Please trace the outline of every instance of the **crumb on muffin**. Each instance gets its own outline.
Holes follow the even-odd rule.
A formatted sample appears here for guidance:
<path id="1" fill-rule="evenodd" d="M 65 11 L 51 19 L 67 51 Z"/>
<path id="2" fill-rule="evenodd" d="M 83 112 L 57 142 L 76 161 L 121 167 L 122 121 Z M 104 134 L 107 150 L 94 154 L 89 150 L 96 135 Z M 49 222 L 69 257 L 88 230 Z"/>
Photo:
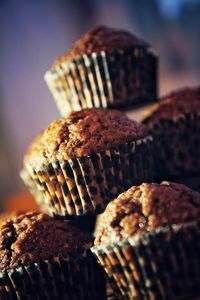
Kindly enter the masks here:
<path id="1" fill-rule="evenodd" d="M 170 182 L 162 182 L 161 184 L 153 183 L 144 183 L 139 186 L 134 186 L 120 195 L 116 199 L 109 203 L 105 211 L 102 215 L 97 231 L 95 242 L 95 246 L 102 246 L 116 243 L 120 241 L 125 240 L 131 236 L 138 234 L 142 234 L 148 231 L 153 231 L 160 227 L 188 222 L 195 220 L 200 217 L 200 194 L 183 185 Z"/>
<path id="2" fill-rule="evenodd" d="M 26 266 L 30 263 L 35 263 L 41 260 L 45 260 L 68 253 L 77 249 L 88 249 L 92 244 L 91 238 L 76 228 L 70 225 L 65 221 L 55 220 L 51 217 L 42 213 L 34 212 L 27 212 L 29 213 L 24 213 L 11 217 L 0 225 L 0 271 L 3 271 L 22 266 Z"/>
<path id="3" fill-rule="evenodd" d="M 125 114 L 117 110 L 109 110 L 98 108 L 91 109 L 85 109 L 81 111 L 72 113 L 69 115 L 60 119 L 53 121 L 43 133 L 36 138 L 29 148 L 25 156 L 24 163 L 29 165 L 40 166 L 58 161 L 62 161 L 89 155 L 94 152 L 99 152 L 119 145 L 125 142 L 138 140 L 139 139 L 145 137 L 146 133 L 145 127 L 135 121 L 128 119 Z"/>
<path id="4" fill-rule="evenodd" d="M 56 60 L 52 66 L 53 68 L 57 65 L 65 61 L 69 61 L 79 57 L 84 54 L 90 54 L 94 52 L 98 54 L 102 51 L 108 51 L 110 52 L 128 48 L 141 47 L 141 46 L 146 47 L 149 45 L 147 43 L 138 38 L 134 35 L 124 30 L 111 28 L 104 26 L 98 26 L 93 29 L 84 35 L 78 40 L 74 44 L 70 49 Z"/>
<path id="5" fill-rule="evenodd" d="M 143 122 L 150 125 L 158 122 L 162 119 L 175 119 L 185 115 L 188 113 L 200 113 L 200 87 L 195 87 L 197 88 L 184 88 L 173 92 L 160 99 L 162 100 L 151 107 L 151 108 L 144 117 L 144 121 Z"/>

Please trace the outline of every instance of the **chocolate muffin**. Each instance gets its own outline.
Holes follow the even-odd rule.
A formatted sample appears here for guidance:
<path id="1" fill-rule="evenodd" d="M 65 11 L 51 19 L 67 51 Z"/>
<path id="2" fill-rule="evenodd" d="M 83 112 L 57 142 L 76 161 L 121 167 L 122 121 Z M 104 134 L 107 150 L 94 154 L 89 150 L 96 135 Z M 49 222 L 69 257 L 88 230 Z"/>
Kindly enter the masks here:
<path id="1" fill-rule="evenodd" d="M 154 152 L 156 155 L 155 162 L 157 180 L 168 179 L 173 179 L 180 180 L 181 177 L 194 176 L 200 174 L 200 134 L 199 136 L 200 128 L 200 87 L 195 88 L 186 88 L 172 93 L 162 98 L 160 102 L 153 107 L 153 108 L 144 119 L 143 122 L 148 128 L 149 134 L 153 134 L 155 146 Z M 200 178 L 199 180 L 199 186 L 200 184 Z"/>
<path id="2" fill-rule="evenodd" d="M 3 299 L 97 299 L 105 299 L 104 282 L 104 277 L 89 250 L 93 240 L 76 228 L 69 225 L 67 221 L 62 222 L 54 219 L 42 213 L 32 212 L 28 212 L 11 218 L 0 225 L 0 298 Z"/>
<path id="3" fill-rule="evenodd" d="M 80 110 L 85 108 L 100 107 L 109 108 L 136 106 L 146 104 L 155 101 L 157 97 L 157 58 L 152 52 L 148 44 L 127 31 L 105 27 L 106 26 L 97 26 L 74 43 L 73 47 L 56 60 L 49 71 L 45 73 L 45 80 L 54 98 L 60 114 L 63 116 L 70 112 Z"/>
<path id="4" fill-rule="evenodd" d="M 144 181 L 152 180 L 153 171 L 151 147 L 152 143 L 152 138 L 146 135 L 146 131 L 143 125 L 128 119 L 126 115 L 116 110 L 95 109 L 86 109 L 69 115 L 51 123 L 38 140 L 31 145 L 24 159 L 24 168 L 35 183 L 37 187 L 44 196 L 46 208 L 48 206 L 48 213 L 61 216 L 72 215 L 96 214 L 102 212 L 109 201 L 114 197 L 132 185 L 133 183 L 138 184 Z"/>
<path id="5" fill-rule="evenodd" d="M 100 220 L 95 241 L 95 245 L 92 249 L 99 262 L 104 268 L 115 292 L 119 299 L 187 299 L 193 296 L 200 295 L 200 258 L 199 254 L 200 246 L 199 242 L 200 232 L 200 194 L 183 185 L 169 182 L 162 182 L 161 184 L 153 183 L 144 183 L 139 186 L 134 186 L 125 192 L 118 196 L 118 198 L 109 203 Z"/>

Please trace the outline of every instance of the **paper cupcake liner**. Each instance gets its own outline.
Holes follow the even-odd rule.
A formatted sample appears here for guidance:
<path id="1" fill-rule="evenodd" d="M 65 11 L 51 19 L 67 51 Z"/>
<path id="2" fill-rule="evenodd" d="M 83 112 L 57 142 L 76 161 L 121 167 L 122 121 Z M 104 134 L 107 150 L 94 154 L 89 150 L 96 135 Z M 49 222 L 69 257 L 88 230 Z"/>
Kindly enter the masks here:
<path id="1" fill-rule="evenodd" d="M 130 238 L 124 242 L 102 248 L 93 246 L 92 250 L 99 262 L 103 267 L 115 292 L 119 299 L 135 299 L 139 300 L 148 299 L 157 299 L 161 300 L 168 299 L 192 299 L 192 297 L 196 297 L 197 300 L 200 295 L 200 221 L 179 225 L 173 225 L 169 228 L 161 228 L 154 232 L 144 234 L 144 235 Z"/>
<path id="2" fill-rule="evenodd" d="M 36 202 L 42 211 L 46 213 L 51 214 L 50 210 L 49 209 L 49 205 L 46 205 L 44 194 L 38 189 L 36 184 L 34 180 L 29 176 L 28 172 L 25 169 L 20 172 L 20 176 L 22 179 L 26 184 L 29 189 L 30 193 L 35 197 Z M 80 228 L 81 230 L 85 232 L 93 235 L 96 220 L 96 216 L 92 215 L 74 217 L 69 215 L 64 217 L 59 215 L 55 215 L 56 218 L 59 219 L 63 220 L 63 218 L 68 220 L 68 222 L 71 222 L 73 226 Z"/>
<path id="3" fill-rule="evenodd" d="M 200 174 L 200 138 L 199 134 L 200 130 L 200 115 L 189 113 L 176 119 L 161 119 L 155 124 L 151 123 L 151 116 L 142 122 L 149 128 L 149 134 L 152 134 L 154 137 L 154 141 L 155 147 L 154 151 L 156 155 L 156 159 L 155 170 L 156 180 L 160 181 L 168 179 L 171 180 L 175 180 L 179 177 L 189 176 L 193 176 Z"/>
<path id="4" fill-rule="evenodd" d="M 134 49 L 121 50 L 111 53 L 106 53 L 104 50 L 99 53 L 85 54 L 81 57 L 70 62 L 63 62 L 55 67 L 51 70 L 47 71 L 44 78 L 55 100 L 58 110 L 63 117 L 68 113 L 86 108 L 99 107 L 121 107 L 141 105 L 156 101 L 157 97 L 157 57 L 147 48 L 138 47 Z"/>
<path id="5" fill-rule="evenodd" d="M 117 147 L 97 153 L 67 161 L 50 164 L 41 171 L 28 166 L 27 171 L 41 193 L 43 193 L 45 201 L 45 206 L 48 205 L 48 211 L 53 215 L 59 215 L 63 216 L 70 215 L 77 216 L 87 214 L 97 214 L 102 212 L 109 201 L 133 185 L 154 180 L 153 179 L 152 138 L 148 137 L 139 140 L 125 143 Z"/>
<path id="6" fill-rule="evenodd" d="M 71 263 L 69 257 L 60 256 L 52 259 L 43 261 L 7 271 L 0 274 L 0 299 L 16 299 L 20 300 L 24 299 L 31 300 L 46 300 L 44 299 L 53 300 L 62 300 L 106 300 L 106 291 L 104 274 L 96 262 L 91 253 L 80 259 L 74 259 Z"/>

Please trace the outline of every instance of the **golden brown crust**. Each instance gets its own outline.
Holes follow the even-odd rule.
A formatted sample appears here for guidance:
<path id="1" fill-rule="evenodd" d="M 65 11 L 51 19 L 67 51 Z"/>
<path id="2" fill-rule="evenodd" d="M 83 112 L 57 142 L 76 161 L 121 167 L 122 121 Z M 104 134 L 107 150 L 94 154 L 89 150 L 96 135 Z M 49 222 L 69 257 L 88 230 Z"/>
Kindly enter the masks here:
<path id="1" fill-rule="evenodd" d="M 74 43 L 73 47 L 57 59 L 54 63 L 52 67 L 54 67 L 59 64 L 65 61 L 70 61 L 84 54 L 90 54 L 93 52 L 99 53 L 102 51 L 108 51 L 110 52 L 133 47 L 140 46 L 147 46 L 147 44 L 130 33 L 124 30 L 115 29 L 104 26 L 98 26 L 94 28 L 94 29 L 87 33 Z"/>
<path id="2" fill-rule="evenodd" d="M 176 119 L 185 115 L 189 113 L 200 113 L 200 87 L 195 87 L 197 88 L 186 88 L 176 91 L 173 92 L 166 96 L 162 98 L 160 102 L 154 105 L 147 113 L 144 118 L 144 123 L 156 123 L 160 121 L 160 119 Z"/>
<path id="3" fill-rule="evenodd" d="M 0 271 L 4 271 L 8 269 L 18 267 L 22 265 L 26 265 L 33 262 L 34 263 L 45 259 L 49 259 L 59 255 L 68 253 L 68 252 L 76 249 L 87 248 L 91 243 L 91 239 L 86 235 L 70 225 L 65 221 L 56 220 L 42 213 L 32 212 L 27 213 L 23 213 L 8 219 L 0 225 Z"/>
<path id="4" fill-rule="evenodd" d="M 157 228 L 169 225 L 182 223 L 192 221 L 200 217 L 200 194 L 183 185 L 169 182 L 162 182 L 161 184 L 151 183 L 144 183 L 139 186 L 133 186 L 127 191 L 118 196 L 118 198 L 109 203 L 105 211 L 102 215 L 99 224 L 95 241 L 95 245 L 100 246 L 108 245 L 114 243 L 125 240 L 131 236 L 149 231 L 153 231 Z"/>
<path id="5" fill-rule="evenodd" d="M 11 218 L 20 214 L 19 212 L 5 212 L 1 214 L 0 215 L 0 225 L 4 222 Z"/>
<path id="6" fill-rule="evenodd" d="M 30 165 L 39 167 L 45 164 L 46 165 L 53 162 L 68 160 L 73 158 L 86 156 L 94 152 L 98 152 L 121 144 L 131 140 L 138 140 L 146 135 L 146 130 L 142 125 L 132 120 L 129 120 L 124 113 L 116 110 L 95 109 L 87 109 L 77 112 L 71 114 L 66 117 L 62 118 L 51 123 L 44 133 L 37 138 L 29 148 L 24 161 L 25 165 Z"/>

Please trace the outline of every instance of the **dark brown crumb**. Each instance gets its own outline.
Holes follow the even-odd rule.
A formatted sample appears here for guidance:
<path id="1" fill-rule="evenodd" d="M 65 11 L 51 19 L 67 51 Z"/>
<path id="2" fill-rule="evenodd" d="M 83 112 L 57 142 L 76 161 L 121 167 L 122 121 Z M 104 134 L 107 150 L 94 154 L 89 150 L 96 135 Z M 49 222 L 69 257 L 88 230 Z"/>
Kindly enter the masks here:
<path id="1" fill-rule="evenodd" d="M 150 125 L 156 123 L 163 119 L 174 119 L 182 117 L 180 116 L 184 116 L 188 113 L 199 113 L 200 111 L 200 87 L 195 87 L 197 88 L 184 88 L 180 90 L 171 93 L 162 98 L 160 102 L 156 104 L 149 110 L 144 118 L 144 123 Z"/>
<path id="2" fill-rule="evenodd" d="M 147 128 L 149 135 L 152 135 L 154 139 L 156 158 L 156 179 L 159 181 L 166 178 L 175 180 L 181 177 L 191 175 L 198 174 L 200 169 L 200 137 L 199 133 L 200 127 L 200 87 L 194 88 L 185 88 L 172 93 L 166 96 L 148 112 L 143 121 Z"/>
<path id="3" fill-rule="evenodd" d="M 29 148 L 25 157 L 25 164 L 31 165 L 39 167 L 43 165 L 58 161 L 62 161 L 72 159 L 76 157 L 81 157 L 86 156 L 94 152 L 99 152 L 132 140 L 138 140 L 146 135 L 146 129 L 140 124 L 127 118 L 125 114 L 119 111 L 94 108 L 92 109 L 86 109 L 69 115 L 53 122 L 49 126 L 43 133 L 37 137 Z"/>
<path id="4" fill-rule="evenodd" d="M 118 196 L 118 198 L 109 203 L 105 211 L 102 215 L 97 229 L 97 233 L 95 241 L 95 245 L 102 246 L 110 244 L 124 240 L 136 234 L 142 234 L 148 231 L 152 231 L 159 227 L 187 222 L 194 220 L 200 217 L 200 194 L 190 189 L 183 185 L 169 182 L 162 182 L 161 184 L 151 183 L 144 183 L 139 186 L 134 186 L 127 191 Z"/>
<path id="5" fill-rule="evenodd" d="M 28 213 L 23 213 L 8 219 L 0 225 L 0 271 L 4 271 L 9 269 L 14 268 L 43 260 L 49 259 L 62 254 L 64 255 L 73 250 L 87 248 L 92 245 L 91 242 L 91 238 L 70 225 L 65 221 L 54 220 L 54 219 L 42 213 L 32 212 Z"/>
<path id="6" fill-rule="evenodd" d="M 54 67 L 64 61 L 69 61 L 74 59 L 84 54 L 89 54 L 93 52 L 99 53 L 101 51 L 115 51 L 128 48 L 132 48 L 141 46 L 146 47 L 149 45 L 132 34 L 124 30 L 109 28 L 105 26 L 98 26 L 94 28 L 94 29 L 87 33 L 74 43 L 73 47 L 55 61 L 52 67 Z"/>

